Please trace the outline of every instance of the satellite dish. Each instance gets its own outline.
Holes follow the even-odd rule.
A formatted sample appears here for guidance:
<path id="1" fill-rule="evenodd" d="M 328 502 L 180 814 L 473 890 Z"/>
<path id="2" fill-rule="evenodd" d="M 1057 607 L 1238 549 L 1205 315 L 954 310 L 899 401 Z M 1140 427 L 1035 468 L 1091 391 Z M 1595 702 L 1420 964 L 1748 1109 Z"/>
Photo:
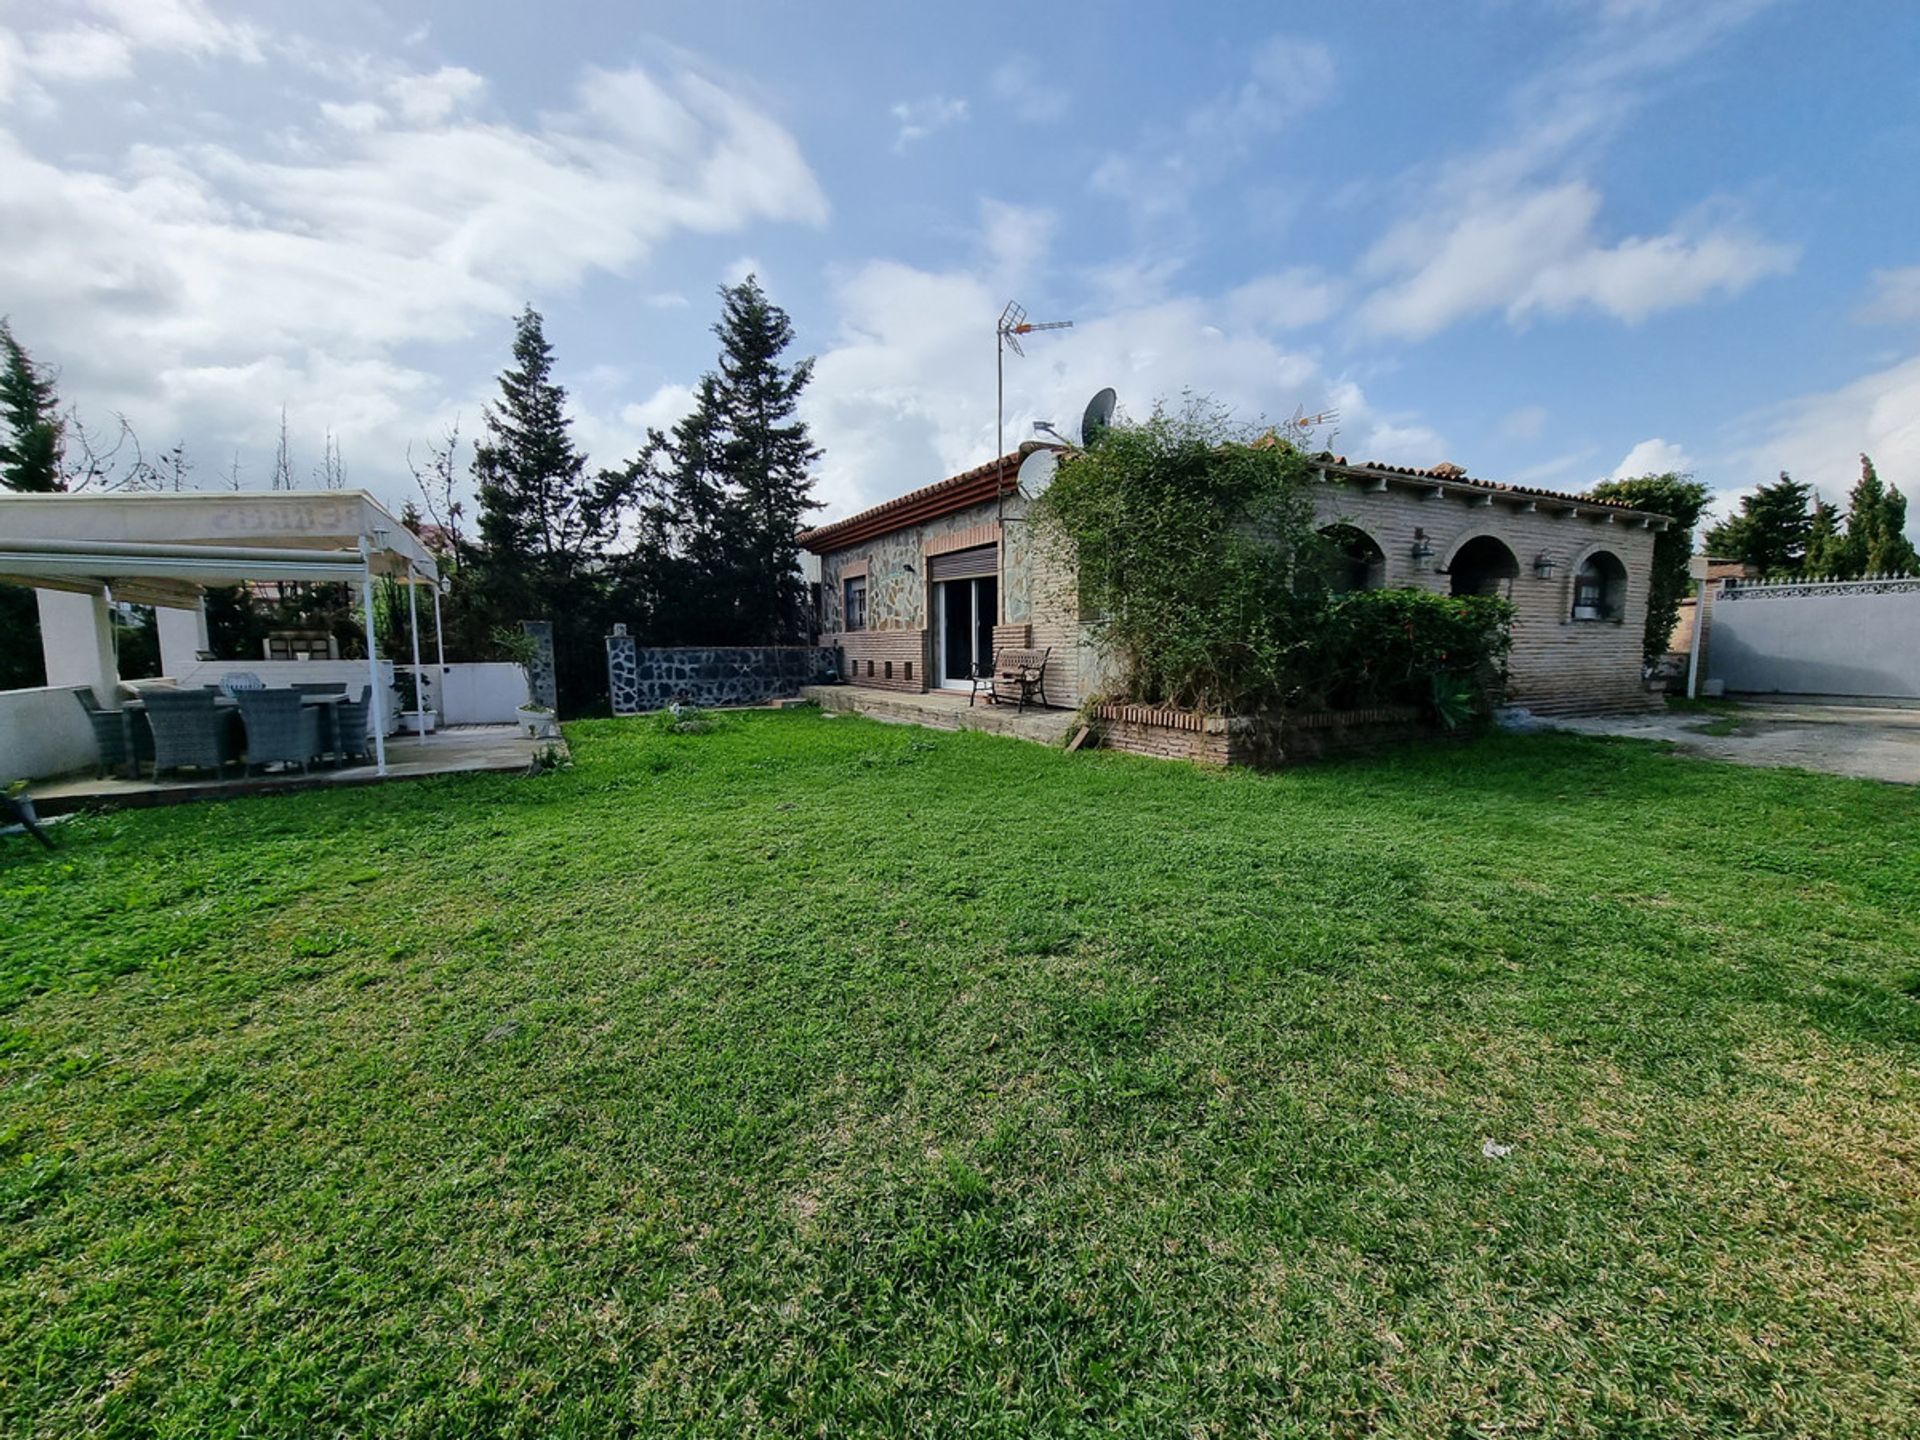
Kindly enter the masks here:
<path id="1" fill-rule="evenodd" d="M 1020 493 L 1029 500 L 1037 499 L 1047 488 L 1053 480 L 1058 464 L 1057 454 L 1053 449 L 1043 448 L 1032 451 L 1021 464 L 1017 473 L 1017 482 Z"/>
<path id="2" fill-rule="evenodd" d="M 1096 393 L 1088 403 L 1083 414 L 1080 433 L 1082 447 L 1089 447 L 1096 443 L 1101 433 L 1110 426 L 1117 407 L 1117 392 L 1108 386 Z"/>

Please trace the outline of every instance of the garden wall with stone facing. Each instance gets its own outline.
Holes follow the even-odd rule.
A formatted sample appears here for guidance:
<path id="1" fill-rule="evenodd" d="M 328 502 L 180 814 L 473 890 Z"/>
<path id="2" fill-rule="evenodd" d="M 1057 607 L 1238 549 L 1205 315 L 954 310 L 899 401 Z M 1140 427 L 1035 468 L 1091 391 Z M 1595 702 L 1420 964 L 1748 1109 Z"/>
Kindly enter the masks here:
<path id="1" fill-rule="evenodd" d="M 1153 758 L 1178 759 L 1215 767 L 1238 766 L 1274 768 L 1311 761 L 1332 754 L 1360 751 L 1438 736 L 1438 723 L 1414 707 L 1387 707 L 1283 716 L 1229 717 L 1152 706 L 1104 703 L 1089 709 L 1104 747 Z"/>
<path id="2" fill-rule="evenodd" d="M 675 702 L 702 707 L 761 705 L 774 699 L 798 697 L 802 686 L 827 683 L 839 677 L 839 652 L 829 647 L 638 647 L 633 637 L 616 633 L 607 639 L 610 695 L 616 716 L 661 709 Z"/>

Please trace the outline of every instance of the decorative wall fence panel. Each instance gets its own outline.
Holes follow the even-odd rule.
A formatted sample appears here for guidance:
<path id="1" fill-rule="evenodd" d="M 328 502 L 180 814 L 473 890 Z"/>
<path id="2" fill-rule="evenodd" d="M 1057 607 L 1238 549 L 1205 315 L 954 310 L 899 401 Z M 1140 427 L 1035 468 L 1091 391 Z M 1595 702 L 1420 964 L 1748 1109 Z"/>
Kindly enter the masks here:
<path id="1" fill-rule="evenodd" d="M 1704 675 L 1721 680 L 1732 693 L 1825 695 L 1870 698 L 1920 698 L 1920 578 L 1901 577 L 1846 582 L 1725 584 L 1711 599 L 1705 635 Z"/>
<path id="2" fill-rule="evenodd" d="M 798 697 L 802 686 L 829 683 L 839 678 L 839 652 L 829 647 L 639 647 L 632 636 L 617 632 L 607 638 L 610 692 L 614 714 L 623 715 L 661 709 L 676 702 L 704 707 L 764 704 L 772 699 Z"/>

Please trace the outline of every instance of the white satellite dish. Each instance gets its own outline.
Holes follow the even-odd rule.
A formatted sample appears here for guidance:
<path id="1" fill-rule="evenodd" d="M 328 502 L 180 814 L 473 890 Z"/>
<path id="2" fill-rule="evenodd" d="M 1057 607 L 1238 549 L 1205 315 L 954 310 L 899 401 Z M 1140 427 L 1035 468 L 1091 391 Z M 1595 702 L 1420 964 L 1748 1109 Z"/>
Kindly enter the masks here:
<path id="1" fill-rule="evenodd" d="M 1051 448 L 1039 448 L 1029 454 L 1019 467 L 1017 474 L 1017 483 L 1020 493 L 1029 500 L 1037 499 L 1052 482 L 1058 465 L 1057 453 Z"/>

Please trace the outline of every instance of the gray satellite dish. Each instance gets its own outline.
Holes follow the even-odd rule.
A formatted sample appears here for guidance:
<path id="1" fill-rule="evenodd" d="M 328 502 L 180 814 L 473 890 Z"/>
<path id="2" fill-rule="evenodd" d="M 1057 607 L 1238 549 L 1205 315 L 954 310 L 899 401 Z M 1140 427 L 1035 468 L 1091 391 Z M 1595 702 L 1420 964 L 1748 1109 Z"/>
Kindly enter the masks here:
<path id="1" fill-rule="evenodd" d="M 1058 463 L 1056 451 L 1043 448 L 1034 450 L 1021 464 L 1017 473 L 1017 482 L 1020 493 L 1030 500 L 1038 498 L 1052 482 Z"/>
<path id="2" fill-rule="evenodd" d="M 1117 392 L 1109 386 L 1097 392 L 1088 403 L 1083 414 L 1080 433 L 1082 446 L 1087 447 L 1095 444 L 1099 436 L 1111 423 L 1117 407 Z"/>

